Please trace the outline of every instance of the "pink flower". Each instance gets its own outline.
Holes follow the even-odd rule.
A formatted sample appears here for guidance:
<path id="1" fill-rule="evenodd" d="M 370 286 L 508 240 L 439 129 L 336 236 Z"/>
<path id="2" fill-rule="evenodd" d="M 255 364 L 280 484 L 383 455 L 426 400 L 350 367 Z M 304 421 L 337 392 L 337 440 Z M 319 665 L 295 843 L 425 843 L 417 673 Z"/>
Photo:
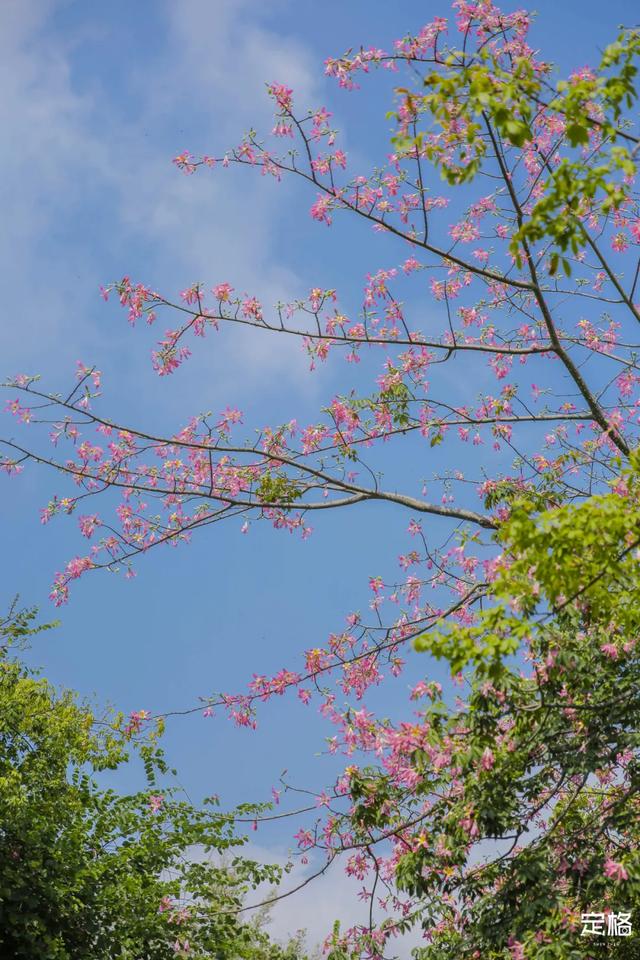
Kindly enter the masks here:
<path id="1" fill-rule="evenodd" d="M 150 718 L 150 713 L 146 710 L 140 710 L 138 711 L 134 711 L 130 713 L 129 722 L 124 729 L 124 733 L 129 736 L 140 731 L 142 727 L 142 723 Z"/>
<path id="2" fill-rule="evenodd" d="M 495 758 L 493 753 L 490 748 L 487 747 L 483 752 L 481 759 L 481 765 L 483 769 L 488 771 L 492 769 L 495 763 Z"/>
<path id="3" fill-rule="evenodd" d="M 277 137 L 294 137 L 293 129 L 292 125 L 280 122 L 279 122 L 273 127 L 272 131 L 273 135 Z"/>
<path id="4" fill-rule="evenodd" d="M 151 795 L 149 798 L 149 807 L 152 813 L 157 813 L 162 806 L 163 802 L 163 797 L 160 795 Z"/>
<path id="5" fill-rule="evenodd" d="M 619 232 L 615 234 L 611 241 L 611 248 L 618 252 L 623 252 L 627 250 L 628 246 L 628 241 L 626 235 L 623 233 Z"/>
<path id="6" fill-rule="evenodd" d="M 302 849 L 307 849 L 314 845 L 314 838 L 313 833 L 309 830 L 301 829 L 293 836 L 298 842 L 298 847 Z"/>
<path id="7" fill-rule="evenodd" d="M 233 288 L 228 282 L 224 282 L 213 287 L 212 291 L 215 297 L 220 301 L 225 302 L 229 301 Z"/>
<path id="8" fill-rule="evenodd" d="M 625 868 L 620 863 L 616 862 L 609 858 L 605 861 L 604 868 L 604 873 L 605 877 L 615 880 L 619 882 L 628 880 L 628 874 Z"/>
<path id="9" fill-rule="evenodd" d="M 196 168 L 195 159 L 187 150 L 183 153 L 175 157 L 172 162 L 185 173 L 190 174 L 194 172 Z"/>
<path id="10" fill-rule="evenodd" d="M 173 902 L 169 896 L 163 896 L 159 904 L 158 912 L 163 913 L 172 909 L 173 907 Z"/>
<path id="11" fill-rule="evenodd" d="M 93 567 L 93 563 L 90 557 L 77 557 L 67 563 L 66 574 L 69 579 L 75 579 L 81 576 L 83 572 Z"/>
<path id="12" fill-rule="evenodd" d="M 249 319 L 252 318 L 258 321 L 262 319 L 262 309 L 258 300 L 254 297 L 246 297 L 242 302 L 242 308 L 243 316 Z"/>
<path id="13" fill-rule="evenodd" d="M 602 645 L 600 649 L 604 653 L 612 659 L 618 659 L 618 652 L 617 647 L 611 643 L 607 643 Z"/>
<path id="14" fill-rule="evenodd" d="M 479 238 L 479 229 L 477 225 L 467 220 L 451 226 L 449 232 L 453 239 L 463 242 L 472 242 Z"/>
<path id="15" fill-rule="evenodd" d="M 278 106 L 284 113 L 290 113 L 292 108 L 292 98 L 293 90 L 281 84 L 271 83 L 267 89 L 269 94 L 275 99 Z"/>
<path id="16" fill-rule="evenodd" d="M 310 211 L 312 218 L 320 222 L 326 222 L 329 226 L 333 220 L 330 215 L 331 203 L 331 199 L 332 198 L 320 195 L 312 206 Z"/>
<path id="17" fill-rule="evenodd" d="M 472 815 L 470 815 L 460 821 L 460 828 L 468 834 L 471 839 L 475 839 L 479 834 L 479 828 L 477 822 L 473 819 Z"/>
<path id="18" fill-rule="evenodd" d="M 91 515 L 89 516 L 81 516 L 79 519 L 79 525 L 83 536 L 87 538 L 91 537 L 96 527 L 100 522 L 98 515 Z M 47 522 L 46 521 L 43 517 L 43 522 Z"/>
<path id="19" fill-rule="evenodd" d="M 523 944 L 512 937 L 510 937 L 508 943 L 509 949 L 513 960 L 525 960 L 525 956 Z"/>

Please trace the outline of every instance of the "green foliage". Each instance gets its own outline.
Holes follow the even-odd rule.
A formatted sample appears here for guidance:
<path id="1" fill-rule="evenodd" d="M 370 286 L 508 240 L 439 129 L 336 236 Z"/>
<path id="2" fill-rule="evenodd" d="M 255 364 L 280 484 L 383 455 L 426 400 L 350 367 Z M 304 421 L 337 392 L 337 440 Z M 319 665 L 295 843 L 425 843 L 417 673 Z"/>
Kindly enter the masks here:
<path id="1" fill-rule="evenodd" d="M 256 492 L 259 501 L 263 503 L 272 505 L 275 504 L 286 506 L 294 502 L 301 497 L 302 492 L 296 484 L 288 476 L 269 473 L 264 473 L 261 478 Z"/>
<path id="2" fill-rule="evenodd" d="M 501 566 L 474 624 L 425 633 L 415 646 L 447 660 L 454 674 L 464 669 L 465 695 L 454 710 L 433 687 L 412 734 L 416 741 L 410 762 L 418 775 L 417 784 L 404 792 L 386 772 L 372 768 L 352 774 L 351 788 L 357 837 L 370 838 L 373 832 L 403 836 L 406 849 L 397 864 L 398 887 L 418 899 L 422 925 L 434 933 L 430 945 L 415 951 L 420 960 L 510 959 L 516 947 L 525 960 L 585 960 L 586 956 L 633 960 L 640 949 L 640 918 L 634 908 L 640 901 L 640 733 L 637 726 L 640 713 L 640 456 L 632 454 L 630 467 L 617 475 L 611 493 L 549 509 L 515 488 L 499 491 L 512 510 L 497 536 L 503 548 Z M 604 954 L 597 942 L 581 938 L 581 913 L 607 911 L 632 913 L 634 928 L 631 937 L 606 938 Z M 409 821 L 417 824 L 410 836 L 403 826 Z"/>
<path id="3" fill-rule="evenodd" d="M 488 675 L 495 673 L 497 663 L 517 651 L 538 627 L 532 616 L 543 606 L 547 617 L 562 611 L 571 602 L 582 598 L 582 606 L 595 621 L 606 623 L 609 630 L 631 638 L 640 627 L 640 608 L 636 602 L 640 584 L 637 550 L 640 539 L 640 458 L 632 453 L 632 466 L 623 472 L 619 481 L 625 491 L 624 498 L 614 493 L 590 497 L 578 506 L 568 505 L 539 511 L 541 497 L 521 498 L 513 484 L 496 485 L 489 495 L 497 501 L 511 501 L 511 514 L 497 535 L 504 548 L 502 568 L 491 586 L 491 605 L 484 609 L 472 626 L 430 631 L 416 640 L 416 648 L 448 660 L 456 673 L 471 662 Z"/>
<path id="4" fill-rule="evenodd" d="M 182 956 L 236 960 L 292 960 L 302 955 L 298 942 L 283 949 L 270 942 L 257 924 L 241 923 L 238 913 L 247 892 L 262 882 L 277 883 L 282 871 L 235 855 L 229 863 L 232 852 L 242 844 L 229 818 L 208 808 L 198 809 L 179 797 L 177 789 L 157 785 L 169 772 L 158 742 L 159 728 L 143 739 L 125 727 L 122 717 L 99 719 L 69 691 L 58 691 L 20 660 L 15 647 L 43 628 L 34 626 L 34 611 L 22 611 L 0 622 L 0 956 L 28 960 L 165 960 Z M 100 784 L 101 772 L 119 770 L 134 752 L 143 760 L 147 789 L 124 796 Z"/>
<path id="5" fill-rule="evenodd" d="M 545 161 L 544 192 L 514 233 L 509 247 L 518 266 L 522 268 L 525 249 L 544 239 L 551 241 L 550 273 L 556 273 L 561 263 L 567 276 L 572 271 L 565 253 L 577 254 L 586 244 L 581 218 L 587 209 L 598 209 L 605 214 L 616 211 L 628 195 L 628 185 L 636 171 L 636 152 L 625 145 L 623 108 L 632 108 L 637 99 L 637 61 L 640 54 L 640 30 L 625 30 L 604 51 L 598 72 L 557 82 L 554 96 L 549 97 L 544 74 L 525 57 L 516 57 L 508 70 L 488 47 L 483 47 L 469 59 L 462 51 L 451 51 L 440 69 L 429 72 L 424 79 L 425 93 L 415 93 L 401 87 L 398 91 L 408 111 L 416 118 L 426 113 L 432 119 L 434 135 L 424 132 L 402 133 L 393 140 L 397 149 L 410 153 L 418 149 L 439 168 L 443 178 L 452 186 L 472 181 L 481 170 L 487 153 L 487 135 L 498 138 L 505 144 L 522 149 L 533 141 L 532 125 L 537 111 L 543 109 L 562 118 L 564 139 L 569 148 L 582 152 L 575 160 L 564 157 L 557 167 Z M 591 153 L 586 163 L 584 151 Z"/>

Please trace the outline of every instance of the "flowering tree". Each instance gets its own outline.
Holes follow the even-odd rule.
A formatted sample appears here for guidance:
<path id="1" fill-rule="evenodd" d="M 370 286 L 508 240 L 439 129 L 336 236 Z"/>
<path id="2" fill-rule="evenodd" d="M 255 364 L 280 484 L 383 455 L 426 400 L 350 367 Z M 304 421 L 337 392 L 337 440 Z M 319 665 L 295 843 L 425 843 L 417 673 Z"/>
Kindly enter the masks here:
<path id="1" fill-rule="evenodd" d="M 52 599 L 64 603 L 72 580 L 100 568 L 126 568 L 152 547 L 187 540 L 202 527 L 233 518 L 263 520 L 307 538 L 314 514 L 371 501 L 405 511 L 409 538 L 399 577 L 370 576 L 372 617 L 349 614 L 346 627 L 304 654 L 304 663 L 251 681 L 247 693 L 211 695 L 239 724 L 254 725 L 256 703 L 292 687 L 305 704 L 315 697 L 336 729 L 330 746 L 355 760 L 370 752 L 374 766 L 352 764 L 320 800 L 327 817 L 296 834 L 301 849 L 322 848 L 329 862 L 344 852 L 347 871 L 362 880 L 371 905 L 370 924 L 332 937 L 333 956 L 383 956 L 390 937 L 414 922 L 427 926 L 427 957 L 586 957 L 576 937 L 576 917 L 616 884 L 632 892 L 640 871 L 631 853 L 637 746 L 628 702 L 609 716 L 606 692 L 635 687 L 633 580 L 637 426 L 640 218 L 634 183 L 639 140 L 632 122 L 640 33 L 624 30 L 596 66 L 559 80 L 526 42 L 531 20 L 523 10 L 505 15 L 488 0 L 455 0 L 453 24 L 441 17 L 385 50 L 363 48 L 326 62 L 326 73 L 349 91 L 377 67 L 390 73 L 395 86 L 393 151 L 369 174 L 351 171 L 326 107 L 301 112 L 286 85 L 268 85 L 277 110 L 273 144 L 253 132 L 220 157 L 181 154 L 174 162 L 188 175 L 202 168 L 247 166 L 280 180 L 302 178 L 312 190 L 311 216 L 326 227 L 346 214 L 398 243 L 396 260 L 368 275 L 361 309 L 352 315 L 334 289 L 314 288 L 305 297 L 270 308 L 221 277 L 172 295 L 125 278 L 102 291 L 119 299 L 132 323 L 174 317 L 152 356 L 159 375 L 172 374 L 189 356 L 191 339 L 236 323 L 300 339 L 313 367 L 341 354 L 371 386 L 333 397 L 314 423 L 259 425 L 257 440 L 243 435 L 239 410 L 195 416 L 187 425 L 160 435 L 110 419 L 97 408 L 100 372 L 79 362 L 76 385 L 65 395 L 46 392 L 32 376 L 12 379 L 9 410 L 33 431 L 42 425 L 55 449 L 7 438 L 2 466 L 12 474 L 29 462 L 47 464 L 73 480 L 72 492 L 50 500 L 42 519 L 72 513 L 91 546 L 56 575 Z M 455 701 L 427 680 L 414 689 L 411 699 L 430 702 L 415 718 L 397 725 L 378 719 L 364 706 L 367 690 L 402 671 L 404 652 L 411 641 L 450 661 L 454 682 L 469 685 L 466 701 Z M 403 492 L 381 478 L 384 468 L 425 454 L 438 464 L 427 490 L 415 476 Z M 609 604 L 622 567 L 625 617 Z M 570 556 L 584 527 L 594 558 Z M 486 839 L 500 850 L 482 867 Z M 378 903 L 391 910 L 388 919 L 376 924 Z M 592 702 L 594 676 L 602 683 L 602 698 Z M 588 833 L 596 821 L 606 824 L 594 840 Z M 524 893 L 533 884 L 540 895 L 525 902 Z M 589 596 L 607 586 L 599 607 Z M 455 397 L 447 371 L 458 372 Z"/>

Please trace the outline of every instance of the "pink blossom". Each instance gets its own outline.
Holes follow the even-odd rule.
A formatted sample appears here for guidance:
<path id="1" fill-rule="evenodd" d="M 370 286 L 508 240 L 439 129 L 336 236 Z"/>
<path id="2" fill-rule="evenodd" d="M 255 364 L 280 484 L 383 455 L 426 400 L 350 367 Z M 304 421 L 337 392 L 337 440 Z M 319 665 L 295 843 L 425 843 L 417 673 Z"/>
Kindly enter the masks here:
<path id="1" fill-rule="evenodd" d="M 512 960 L 526 960 L 523 944 L 512 937 L 510 937 L 508 943 L 509 949 L 511 954 Z"/>
<path id="2" fill-rule="evenodd" d="M 314 845 L 314 840 L 313 834 L 310 830 L 301 828 L 294 836 L 298 843 L 299 848 L 303 849 L 307 849 Z"/>
<path id="3" fill-rule="evenodd" d="M 225 302 L 229 301 L 234 288 L 227 282 L 223 282 L 213 287 L 212 291 L 214 295 L 219 301 Z"/>
<path id="4" fill-rule="evenodd" d="M 293 90 L 281 84 L 270 83 L 267 88 L 269 94 L 275 99 L 279 109 L 286 113 L 290 113 L 292 109 L 292 98 Z"/>
<path id="5" fill-rule="evenodd" d="M 262 307 L 258 300 L 254 297 L 246 297 L 242 302 L 242 312 L 244 317 L 250 319 L 258 320 L 258 321 L 262 320 Z"/>
<path id="6" fill-rule="evenodd" d="M 170 896 L 165 896 L 161 898 L 158 909 L 158 913 L 163 913 L 173 909 L 174 904 Z"/>
<path id="7" fill-rule="evenodd" d="M 619 882 L 628 880 L 628 873 L 622 864 L 609 858 L 605 861 L 604 868 L 604 876 L 610 879 L 613 879 Z"/>
<path id="8" fill-rule="evenodd" d="M 482 768 L 487 771 L 491 770 L 495 763 L 495 758 L 493 753 L 488 746 L 483 752 L 480 763 Z"/>
<path id="9" fill-rule="evenodd" d="M 311 214 L 312 218 L 320 222 L 324 222 L 328 225 L 330 225 L 332 221 L 330 214 L 331 206 L 331 198 L 320 194 L 311 208 Z"/>
<path id="10" fill-rule="evenodd" d="M 173 163 L 186 174 L 190 174 L 194 172 L 196 168 L 195 158 L 187 151 L 173 158 Z"/>
<path id="11" fill-rule="evenodd" d="M 79 525 L 83 536 L 90 538 L 92 535 L 96 527 L 100 524 L 100 518 L 96 515 L 91 515 L 89 516 L 81 516 L 79 519 Z"/>
<path id="12" fill-rule="evenodd" d="M 617 232 L 613 237 L 611 241 L 611 245 L 612 249 L 618 252 L 625 252 L 628 248 L 628 239 L 626 235 L 621 232 Z"/>

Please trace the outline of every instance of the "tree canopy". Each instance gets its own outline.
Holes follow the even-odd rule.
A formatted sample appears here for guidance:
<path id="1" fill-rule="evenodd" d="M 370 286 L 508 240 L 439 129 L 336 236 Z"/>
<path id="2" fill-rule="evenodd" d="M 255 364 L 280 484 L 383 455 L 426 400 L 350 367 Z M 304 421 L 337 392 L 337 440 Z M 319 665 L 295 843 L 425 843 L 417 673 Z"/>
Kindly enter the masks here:
<path id="1" fill-rule="evenodd" d="M 160 960 L 184 956 L 228 960 L 297 960 L 305 953 L 299 941 L 281 949 L 254 923 L 241 921 L 245 894 L 263 883 L 277 883 L 283 871 L 242 857 L 234 819 L 217 812 L 212 804 L 194 807 L 171 781 L 156 729 L 142 738 L 140 730 L 144 716 L 99 715 L 68 690 L 57 691 L 19 657 L 19 647 L 43 628 L 34 626 L 35 611 L 15 611 L 0 622 L 0 951 L 5 957 L 50 960 Z M 135 759 L 141 762 L 146 788 L 132 795 L 117 789 L 116 773 Z M 102 783 L 106 771 L 114 771 L 113 787 Z M 247 806 L 245 816 L 258 812 Z"/>

